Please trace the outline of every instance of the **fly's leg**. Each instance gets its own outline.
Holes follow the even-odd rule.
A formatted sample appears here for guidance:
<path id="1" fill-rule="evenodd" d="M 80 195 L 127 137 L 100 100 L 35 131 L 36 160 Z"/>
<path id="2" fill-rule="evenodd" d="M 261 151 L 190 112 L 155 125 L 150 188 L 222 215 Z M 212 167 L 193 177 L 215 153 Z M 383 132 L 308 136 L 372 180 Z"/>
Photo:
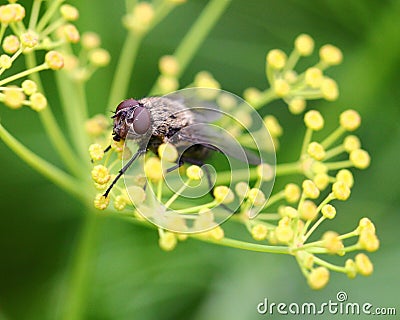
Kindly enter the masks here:
<path id="1" fill-rule="evenodd" d="M 145 150 L 138 150 L 132 157 L 118 173 L 116 177 L 114 179 L 111 184 L 103 195 L 105 197 L 107 197 L 111 190 L 124 173 L 125 173 L 132 164 L 140 155 L 145 153 L 147 151 Z"/>

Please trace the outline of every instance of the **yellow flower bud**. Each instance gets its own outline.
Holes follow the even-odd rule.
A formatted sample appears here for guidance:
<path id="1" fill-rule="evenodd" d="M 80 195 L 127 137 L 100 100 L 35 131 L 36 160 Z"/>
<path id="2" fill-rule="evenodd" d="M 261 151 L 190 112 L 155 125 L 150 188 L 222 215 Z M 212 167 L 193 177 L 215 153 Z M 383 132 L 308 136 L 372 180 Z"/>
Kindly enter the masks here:
<path id="1" fill-rule="evenodd" d="M 357 268 L 355 263 L 354 260 L 350 259 L 347 259 L 345 263 L 345 267 L 347 276 L 351 279 L 355 278 L 357 274 Z"/>
<path id="2" fill-rule="evenodd" d="M 285 206 L 282 213 L 284 217 L 285 216 L 286 216 L 290 218 L 295 218 L 299 216 L 299 212 L 294 208 L 289 206 Z"/>
<path id="3" fill-rule="evenodd" d="M 194 83 L 195 86 L 201 88 L 205 88 L 220 89 L 221 87 L 218 81 L 217 80 L 213 78 L 212 74 L 206 71 L 201 71 L 195 76 Z M 198 92 L 201 96 L 203 98 L 207 100 L 213 99 L 219 94 L 219 90 L 199 90 Z"/>
<path id="4" fill-rule="evenodd" d="M 328 168 L 327 167 L 324 163 L 317 161 L 313 161 L 311 167 L 312 172 L 315 174 L 326 173 L 328 172 Z"/>
<path id="5" fill-rule="evenodd" d="M 13 22 L 17 22 L 22 21 L 26 14 L 25 9 L 22 5 L 13 3 L 9 5 L 15 13 L 14 17 Z"/>
<path id="6" fill-rule="evenodd" d="M 360 219 L 359 224 L 359 228 L 360 232 L 367 231 L 373 233 L 374 235 L 376 230 L 375 226 L 372 221 L 368 218 L 364 217 L 365 218 Z"/>
<path id="7" fill-rule="evenodd" d="M 46 53 L 45 60 L 49 68 L 53 70 L 57 70 L 61 69 L 64 65 L 64 61 L 63 57 L 59 52 L 55 51 L 50 51 Z"/>
<path id="8" fill-rule="evenodd" d="M 280 70 L 281 69 L 285 66 L 287 58 L 286 54 L 282 51 L 278 49 L 274 49 L 274 50 L 269 51 L 266 57 L 267 64 L 274 69 Z"/>
<path id="9" fill-rule="evenodd" d="M 359 236 L 359 238 L 358 243 L 361 248 L 364 249 L 369 252 L 373 252 L 379 249 L 380 243 L 380 242 L 378 238 L 375 233 L 370 230 L 362 230 Z"/>
<path id="10" fill-rule="evenodd" d="M 102 48 L 93 48 L 89 53 L 89 60 L 94 66 L 99 67 L 103 67 L 108 65 L 110 61 L 111 58 L 109 52 L 106 50 Z"/>
<path id="11" fill-rule="evenodd" d="M 261 163 L 263 164 L 258 165 L 256 171 L 257 169 L 257 174 L 258 178 L 262 181 L 272 181 L 272 180 L 274 177 L 274 171 L 271 165 L 265 163 Z"/>
<path id="12" fill-rule="evenodd" d="M 31 95 L 29 99 L 30 103 L 30 106 L 32 110 L 39 112 L 46 108 L 47 106 L 47 100 L 45 96 L 41 93 L 40 92 L 36 92 Z"/>
<path id="13" fill-rule="evenodd" d="M 361 143 L 358 137 L 353 135 L 348 135 L 344 140 L 343 145 L 345 150 L 350 153 L 351 151 L 362 148 L 361 147 Z"/>
<path id="14" fill-rule="evenodd" d="M 336 210 L 335 207 L 329 204 L 327 204 L 323 206 L 321 210 L 323 216 L 328 219 L 332 219 L 334 218 L 336 214 Z"/>
<path id="15" fill-rule="evenodd" d="M 296 203 L 300 198 L 300 189 L 298 185 L 291 183 L 290 183 L 285 186 L 284 192 L 286 200 L 290 203 Z"/>
<path id="16" fill-rule="evenodd" d="M 2 54 L 0 57 L 0 68 L 7 69 L 9 69 L 12 65 L 12 61 L 11 57 L 5 54 Z"/>
<path id="17" fill-rule="evenodd" d="M 174 91 L 178 89 L 179 85 L 178 79 L 174 77 L 164 76 L 166 75 L 161 75 L 158 80 L 158 84 L 162 93 L 169 93 Z"/>
<path id="18" fill-rule="evenodd" d="M 175 234 L 167 231 L 160 235 L 159 241 L 159 245 L 161 249 L 162 249 L 165 251 L 171 251 L 176 247 L 177 243 L 177 238 Z"/>
<path id="19" fill-rule="evenodd" d="M 373 265 L 370 260 L 365 254 L 361 253 L 360 253 L 356 255 L 355 259 L 355 263 L 357 270 L 361 275 L 368 276 L 372 274 L 373 270 Z"/>
<path id="20" fill-rule="evenodd" d="M 216 226 L 216 227 L 208 231 L 208 235 L 213 239 L 218 241 L 223 239 L 224 237 L 224 233 L 223 229 L 219 226 Z"/>
<path id="21" fill-rule="evenodd" d="M 101 165 L 96 165 L 92 170 L 91 174 L 94 181 L 99 184 L 105 184 L 109 181 L 111 177 L 109 172 L 107 168 L 105 166 Z"/>
<path id="22" fill-rule="evenodd" d="M 273 84 L 273 88 L 275 93 L 278 97 L 285 97 L 290 91 L 290 86 L 286 80 L 280 79 L 276 79 Z"/>
<path id="23" fill-rule="evenodd" d="M 341 50 L 333 45 L 328 44 L 321 47 L 319 53 L 321 61 L 328 65 L 337 65 L 341 63 L 343 58 L 343 56 Z"/>
<path id="24" fill-rule="evenodd" d="M 338 181 L 332 184 L 332 192 L 336 200 L 337 199 L 343 201 L 347 200 L 350 196 L 351 191 L 348 185 L 342 181 Z"/>
<path id="25" fill-rule="evenodd" d="M 320 161 L 324 159 L 325 157 L 325 152 L 324 147 L 320 144 L 316 142 L 311 142 L 308 147 L 307 150 L 308 154 L 313 158 L 316 160 Z"/>
<path id="26" fill-rule="evenodd" d="M 94 32 L 84 32 L 82 35 L 81 39 L 81 43 L 84 48 L 88 50 L 90 50 L 96 48 L 100 46 L 101 42 L 100 38 L 98 34 Z"/>
<path id="27" fill-rule="evenodd" d="M 261 97 L 261 93 L 259 89 L 252 87 L 248 87 L 250 88 L 245 89 L 243 93 L 243 96 L 246 101 L 250 104 L 253 105 L 253 104 L 257 104 Z"/>
<path id="28" fill-rule="evenodd" d="M 32 31 L 28 31 L 26 32 L 21 34 L 20 36 L 20 40 L 23 47 L 29 48 L 33 48 L 38 44 L 39 40 L 39 38 L 37 34 Z"/>
<path id="29" fill-rule="evenodd" d="M 283 131 L 283 130 L 278 121 L 277 118 L 271 115 L 267 115 L 269 116 L 264 117 L 263 121 L 269 132 L 272 137 L 278 137 L 282 135 Z"/>
<path id="30" fill-rule="evenodd" d="M 250 189 L 248 184 L 247 183 L 242 181 L 243 182 L 238 182 L 235 187 L 235 191 L 237 195 L 241 198 L 243 198 L 247 197 L 247 195 Z"/>
<path id="31" fill-rule="evenodd" d="M 295 48 L 300 55 L 303 56 L 307 56 L 311 55 L 314 49 L 314 41 L 309 35 L 305 34 L 301 34 L 296 38 L 295 43 Z"/>
<path id="32" fill-rule="evenodd" d="M 107 129 L 109 125 L 109 121 L 108 120 L 104 115 L 100 114 L 93 116 L 92 118 L 87 120 L 85 124 L 85 128 L 87 133 L 92 136 L 98 136 L 104 133 L 106 129 Z"/>
<path id="33" fill-rule="evenodd" d="M 104 210 L 108 207 L 109 201 L 109 197 L 105 197 L 101 194 L 97 194 L 94 200 L 94 207 L 100 210 Z"/>
<path id="34" fill-rule="evenodd" d="M 234 195 L 233 193 L 228 187 L 224 186 L 218 186 L 214 188 L 213 194 L 215 198 L 215 200 L 224 204 L 228 204 L 234 201 Z"/>
<path id="35" fill-rule="evenodd" d="M 148 2 L 139 2 L 134 8 L 133 12 L 125 16 L 123 20 L 125 27 L 133 32 L 140 33 L 147 31 L 151 24 L 154 18 L 155 13 L 154 8 L 152 4 Z"/>
<path id="36" fill-rule="evenodd" d="M 308 283 L 311 288 L 317 290 L 321 289 L 326 286 L 326 285 L 329 281 L 330 274 L 328 269 L 324 267 L 316 267 L 318 268 L 313 269 L 308 276 Z"/>
<path id="37" fill-rule="evenodd" d="M 124 196 L 119 195 L 119 196 L 116 197 L 113 204 L 115 209 L 119 211 L 120 211 L 124 210 L 127 204 L 126 200 Z"/>
<path id="38" fill-rule="evenodd" d="M 173 144 L 169 143 L 162 143 L 158 148 L 158 154 L 161 159 L 172 163 L 176 161 L 178 157 L 178 152 L 176 148 Z"/>
<path id="39" fill-rule="evenodd" d="M 360 149 L 356 149 L 358 150 L 351 151 L 350 156 L 350 160 L 356 168 L 361 169 L 366 169 L 370 164 L 370 157 L 367 151 Z"/>
<path id="40" fill-rule="evenodd" d="M 17 87 L 13 86 L 10 86 L 3 90 L 4 94 L 4 104 L 7 106 L 12 109 L 16 109 L 21 108 L 25 99 L 25 95 L 22 91 L 22 90 Z"/>
<path id="41" fill-rule="evenodd" d="M 69 42 L 74 43 L 75 43 L 79 42 L 80 38 L 80 36 L 79 32 L 75 26 L 71 24 L 67 24 L 63 26 L 62 25 L 61 29 L 63 37 Z"/>
<path id="42" fill-rule="evenodd" d="M 307 198 L 314 199 L 318 198 L 320 194 L 320 192 L 316 185 L 315 185 L 313 181 L 309 180 L 304 180 L 302 184 L 302 188 L 304 193 Z"/>
<path id="43" fill-rule="evenodd" d="M 321 85 L 323 81 L 324 77 L 321 69 L 316 68 L 314 67 L 310 67 L 312 68 L 308 68 L 305 73 L 305 81 L 308 86 L 312 88 L 319 88 Z"/>
<path id="44" fill-rule="evenodd" d="M 264 205 L 266 201 L 264 193 L 259 189 L 257 188 L 253 188 L 248 192 L 247 196 L 248 198 L 254 206 L 260 206 Z"/>
<path id="45" fill-rule="evenodd" d="M 303 220 L 315 220 L 318 214 L 317 209 L 317 207 L 314 202 L 313 202 L 309 200 L 305 200 L 302 204 L 299 210 L 300 216 Z"/>
<path id="46" fill-rule="evenodd" d="M 3 50 L 8 54 L 14 54 L 20 47 L 20 42 L 17 36 L 13 35 L 8 35 L 10 36 L 5 37 L 3 41 L 2 46 Z"/>
<path id="47" fill-rule="evenodd" d="M 259 224 L 255 224 L 251 229 L 251 234 L 254 240 L 261 241 L 266 239 L 268 234 L 268 230 L 266 226 L 264 224 L 258 223 Z"/>
<path id="48" fill-rule="evenodd" d="M 143 188 L 135 185 L 131 186 L 130 185 L 127 189 L 130 199 L 135 206 L 137 206 L 141 204 L 145 201 L 146 197 L 146 194 Z"/>
<path id="49" fill-rule="evenodd" d="M 22 87 L 24 93 L 29 96 L 36 92 L 37 90 L 37 85 L 34 81 L 30 80 L 24 80 L 22 83 L 21 87 Z"/>
<path id="50" fill-rule="evenodd" d="M 174 56 L 170 55 L 165 55 L 160 58 L 159 63 L 159 68 L 161 73 L 168 76 L 175 77 L 177 76 L 180 70 L 180 68 L 179 64 L 177 60 Z"/>
<path id="51" fill-rule="evenodd" d="M 334 254 L 339 254 L 343 253 L 344 246 L 342 242 L 339 238 L 339 234 L 333 231 L 328 231 L 323 234 L 322 239 L 324 243 L 324 247 L 328 250 L 329 253 Z"/>
<path id="52" fill-rule="evenodd" d="M 204 174 L 202 168 L 196 165 L 192 165 L 187 168 L 186 173 L 187 177 L 192 180 L 201 180 Z"/>
<path id="53" fill-rule="evenodd" d="M 339 91 L 337 83 L 334 80 L 327 77 L 325 77 L 322 81 L 320 87 L 323 98 L 329 101 L 333 101 L 337 99 L 339 95 Z"/>
<path id="54" fill-rule="evenodd" d="M 104 152 L 103 147 L 99 144 L 91 144 L 89 147 L 89 152 L 90 156 L 93 161 L 97 161 L 101 160 L 104 156 Z"/>
<path id="55" fill-rule="evenodd" d="M 355 111 L 350 109 L 343 112 L 340 116 L 340 123 L 341 127 L 342 127 L 348 131 L 353 131 L 357 129 L 360 126 L 361 122 L 361 118 L 358 112 Z"/>
<path id="56" fill-rule="evenodd" d="M 0 6 L 0 22 L 3 24 L 8 24 L 14 21 L 16 13 L 16 12 L 15 8 L 8 4 L 9 5 L 4 5 Z"/>
<path id="57" fill-rule="evenodd" d="M 288 104 L 289 111 L 293 114 L 297 114 L 296 115 L 301 113 L 305 110 L 306 106 L 306 101 L 305 99 L 300 97 L 296 97 L 296 98 L 291 99 Z"/>
<path id="58" fill-rule="evenodd" d="M 293 239 L 294 233 L 291 227 L 289 226 L 278 226 L 275 230 L 275 235 L 278 241 L 283 243 L 287 243 L 291 241 Z"/>
<path id="59" fill-rule="evenodd" d="M 341 181 L 343 182 L 350 188 L 352 187 L 354 183 L 354 179 L 352 174 L 349 170 L 345 169 L 341 169 L 337 174 L 336 177 L 337 181 Z"/>
<path id="60" fill-rule="evenodd" d="M 312 180 L 320 191 L 325 190 L 326 188 L 329 184 L 329 176 L 325 173 L 319 173 L 315 175 Z"/>
<path id="61" fill-rule="evenodd" d="M 67 21 L 76 21 L 79 17 L 79 12 L 77 8 L 73 6 L 68 4 L 65 4 L 60 7 L 60 12 L 62 17 Z"/>
<path id="62" fill-rule="evenodd" d="M 163 172 L 162 165 L 160 159 L 156 157 L 152 157 L 152 158 L 147 159 L 144 166 L 144 171 L 148 179 L 152 180 L 153 181 L 159 181 L 164 178 L 163 177 Z"/>
<path id="63" fill-rule="evenodd" d="M 309 128 L 315 131 L 318 131 L 322 129 L 324 125 L 324 120 L 322 116 L 318 111 L 314 110 L 310 110 L 305 114 L 304 119 L 305 125 Z"/>

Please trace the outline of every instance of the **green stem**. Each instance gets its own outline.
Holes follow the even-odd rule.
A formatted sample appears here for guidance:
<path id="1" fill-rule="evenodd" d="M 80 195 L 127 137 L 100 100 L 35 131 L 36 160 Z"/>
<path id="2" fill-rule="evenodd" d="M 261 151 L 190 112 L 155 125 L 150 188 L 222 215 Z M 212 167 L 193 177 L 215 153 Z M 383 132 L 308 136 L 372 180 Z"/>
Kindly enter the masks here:
<path id="1" fill-rule="evenodd" d="M 36 26 L 39 15 L 40 9 L 41 4 L 42 0 L 34 0 L 33 3 L 31 11 L 31 13 L 29 21 L 29 30 L 34 30 Z"/>
<path id="2" fill-rule="evenodd" d="M 247 179 L 249 176 L 251 181 L 257 177 L 257 167 L 252 167 L 254 168 L 236 170 L 233 174 L 231 171 L 226 171 L 218 172 L 217 177 L 217 184 L 225 184 L 230 182 L 232 177 L 234 178 L 234 181 L 239 181 Z M 294 162 L 292 163 L 285 163 L 276 165 L 275 172 L 276 176 L 280 176 L 294 174 L 298 174 L 302 173 L 302 170 L 300 162 Z"/>
<path id="3" fill-rule="evenodd" d="M 296 162 L 290 163 L 277 164 L 275 170 L 276 176 L 280 176 L 294 174 L 299 174 L 303 172 L 302 169 L 300 160 Z"/>
<path id="4" fill-rule="evenodd" d="M 232 0 L 211 0 L 203 10 L 202 12 L 183 39 L 175 51 L 174 55 L 178 62 L 180 67 L 177 77 L 178 78 L 182 75 L 205 39 L 211 30 L 217 22 Z M 154 95 L 158 90 L 159 79 L 157 79 L 153 87 L 150 91 L 150 95 Z"/>
<path id="5" fill-rule="evenodd" d="M 190 179 L 188 179 L 180 188 L 177 192 L 175 192 L 169 200 L 165 203 L 165 207 L 169 208 L 172 204 L 181 194 L 188 186 L 188 184 L 190 181 Z"/>
<path id="6" fill-rule="evenodd" d="M 82 171 L 89 167 L 88 146 L 88 138 L 85 130 L 86 112 L 85 107 L 86 103 L 85 98 L 82 94 L 81 90 L 74 84 L 65 72 L 61 71 L 55 73 L 56 80 L 61 99 L 61 103 L 64 110 L 64 114 L 66 117 L 68 128 L 73 144 L 80 158 Z"/>
<path id="7" fill-rule="evenodd" d="M 294 49 L 289 56 L 283 70 L 283 74 L 284 73 L 289 70 L 293 70 L 295 67 L 300 57 L 300 56 L 299 52 L 295 49 Z"/>
<path id="8" fill-rule="evenodd" d="M 314 224 L 307 233 L 304 237 L 303 239 L 304 243 L 318 227 L 322 222 L 326 219 L 325 216 L 321 216 Z"/>
<path id="9" fill-rule="evenodd" d="M 97 232 L 98 225 L 96 216 L 93 212 L 89 212 L 86 216 L 76 245 L 76 249 L 70 267 L 70 275 L 68 278 L 68 286 L 62 312 L 61 319 L 69 320 L 82 319 L 84 318 L 85 310 L 85 305 L 87 305 L 87 297 L 89 285 L 89 281 L 93 268 L 94 249 L 96 242 L 95 240 Z"/>
<path id="10" fill-rule="evenodd" d="M 308 146 L 310 143 L 312 136 L 313 130 L 311 128 L 307 128 L 306 131 L 304 138 L 300 155 L 300 159 L 302 159 L 302 157 L 305 153 L 306 154 Z"/>
<path id="11" fill-rule="evenodd" d="M 58 8 L 65 0 L 53 0 L 51 3 L 51 4 L 48 9 L 47 9 L 37 25 L 36 32 L 39 33 L 43 30 L 50 21 L 56 12 Z"/>
<path id="12" fill-rule="evenodd" d="M 274 253 L 287 254 L 291 253 L 289 248 L 284 246 L 271 246 L 251 243 L 232 239 L 228 238 L 224 238 L 220 240 L 217 240 L 199 235 L 190 235 L 195 239 L 206 242 L 225 246 L 244 250 L 260 252 Z"/>
<path id="13" fill-rule="evenodd" d="M 42 71 L 48 69 L 48 67 L 46 63 L 39 65 L 32 68 L 30 68 L 22 72 L 15 74 L 4 79 L 0 81 L 0 86 L 4 86 L 3 85 L 13 81 L 30 75 L 34 73 Z"/>
<path id="14" fill-rule="evenodd" d="M 276 99 L 277 97 L 273 89 L 271 87 L 263 92 L 257 102 L 253 104 L 254 109 L 258 109 L 262 107 L 272 101 Z"/>
<path id="15" fill-rule="evenodd" d="M 321 142 L 321 145 L 326 149 L 330 146 L 342 135 L 347 131 L 342 127 L 340 126 L 334 131 L 326 138 Z"/>
<path id="16" fill-rule="evenodd" d="M 339 145 L 339 146 L 333 148 L 327 151 L 326 151 L 325 155 L 324 160 L 325 161 L 334 157 L 344 152 L 345 150 L 343 145 Z"/>
<path id="17" fill-rule="evenodd" d="M 330 170 L 336 170 L 345 168 L 352 167 L 354 166 L 351 160 L 345 160 L 343 161 L 332 162 L 324 163 L 329 171 Z"/>
<path id="18" fill-rule="evenodd" d="M 346 273 L 346 271 L 345 267 L 343 267 L 337 266 L 319 258 L 315 256 L 314 257 L 314 262 L 318 264 L 334 271 L 339 272 Z"/>
<path id="19" fill-rule="evenodd" d="M 48 162 L 27 148 L 16 139 L 0 124 L 0 139 L 16 154 L 26 163 L 45 177 L 61 188 L 73 195 L 79 198 L 84 199 L 84 193 L 82 193 L 79 182 L 69 175 L 52 164 Z"/>
<path id="20" fill-rule="evenodd" d="M 129 32 L 122 47 L 121 52 L 113 79 L 108 102 L 106 106 L 107 110 L 114 110 L 117 104 L 126 97 L 130 80 L 135 62 L 138 50 L 142 41 L 143 36 L 132 32 Z"/>
<path id="21" fill-rule="evenodd" d="M 77 176 L 81 175 L 80 164 L 66 139 L 53 114 L 49 104 L 45 109 L 38 113 L 43 126 L 53 146 L 63 161 L 66 166 L 73 174 Z M 35 57 L 33 53 L 25 54 L 26 60 L 26 64 L 28 68 L 32 68 L 36 65 L 36 61 Z M 40 76 L 36 73 L 30 75 L 31 79 L 36 82 L 40 91 L 44 92 L 43 86 L 41 82 Z"/>

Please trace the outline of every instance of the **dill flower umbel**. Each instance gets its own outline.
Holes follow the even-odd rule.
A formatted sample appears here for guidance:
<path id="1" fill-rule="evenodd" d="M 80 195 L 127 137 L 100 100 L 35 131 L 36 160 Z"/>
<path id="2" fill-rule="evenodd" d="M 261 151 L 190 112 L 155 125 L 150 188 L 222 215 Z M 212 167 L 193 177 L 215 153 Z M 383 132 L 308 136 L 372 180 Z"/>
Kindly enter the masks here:
<path id="1" fill-rule="evenodd" d="M 338 116 L 336 129 L 326 132 L 323 112 L 312 109 L 315 98 L 333 101 L 339 98 L 339 85 L 329 74 L 330 68 L 342 63 L 343 52 L 331 43 L 319 46 L 309 34 L 301 34 L 295 38 L 291 52 L 275 49 L 266 52 L 264 73 L 269 85 L 265 88 L 245 87 L 242 99 L 221 89 L 222 85 L 211 72 L 203 70 L 197 73 L 188 86 L 197 92 L 194 101 L 206 102 L 208 107 L 214 103 L 228 116 L 216 119 L 212 124 L 218 126 L 223 140 L 228 136 L 236 142 L 237 148 L 229 151 L 248 166 L 228 168 L 223 161 L 212 159 L 210 163 L 185 162 L 179 146 L 175 147 L 167 138 L 156 143 L 146 154 L 142 152 L 131 167 L 134 149 L 129 139 L 112 140 L 112 120 L 109 113 L 90 114 L 85 86 L 97 70 L 108 66 L 114 57 L 101 46 L 100 36 L 94 32 L 81 30 L 75 24 L 81 15 L 78 8 L 62 1 L 45 2 L 34 0 L 30 8 L 14 1 L 0 6 L 1 35 L 0 70 L 0 101 L 5 107 L 37 115 L 62 165 L 58 167 L 30 150 L 0 124 L 0 139 L 33 168 L 78 199 L 88 208 L 88 204 L 99 214 L 115 215 L 128 221 L 158 229 L 158 246 L 165 251 L 171 251 L 188 238 L 248 250 L 286 254 L 295 258 L 309 286 L 319 290 L 328 284 L 331 272 L 341 272 L 353 279 L 357 274 L 367 276 L 373 272 L 373 263 L 363 252 L 344 259 L 343 267 L 327 261 L 332 255 L 343 256 L 359 250 L 374 252 L 381 246 L 375 226 L 367 217 L 352 231 L 332 230 L 315 239 L 319 226 L 341 216 L 337 201 L 348 201 L 358 181 L 354 169 L 366 169 L 371 163 L 371 155 L 361 147 L 361 139 L 355 133 L 362 123 L 360 114 L 354 109 L 345 110 Z M 121 21 L 128 34 L 117 67 L 106 107 L 112 109 L 128 95 L 127 90 L 137 52 L 142 40 L 176 6 L 185 0 L 133 1 Z M 230 1 L 211 1 L 191 29 L 178 50 L 162 54 L 155 62 L 161 72 L 148 96 L 158 96 L 179 89 L 181 78 L 201 42 L 227 6 Z M 279 142 L 286 130 L 285 125 L 265 109 L 259 114 L 257 110 L 280 98 L 291 114 L 304 118 L 304 136 L 295 159 L 288 163 L 275 163 L 275 150 L 286 147 Z M 44 71 L 53 72 L 60 104 L 63 112 L 63 119 L 56 119 L 51 105 L 56 98 L 46 99 L 46 87 L 37 73 Z M 273 189 L 273 181 L 283 175 L 289 179 L 280 190 Z M 242 232 L 235 233 L 224 226 L 234 223 L 248 233 L 242 240 Z M 305 57 L 312 59 L 314 51 L 318 58 L 313 62 L 297 69 L 298 62 Z M 23 59 L 26 65 L 21 72 L 16 66 L 23 65 Z M 241 156 L 239 146 L 247 149 Z"/>

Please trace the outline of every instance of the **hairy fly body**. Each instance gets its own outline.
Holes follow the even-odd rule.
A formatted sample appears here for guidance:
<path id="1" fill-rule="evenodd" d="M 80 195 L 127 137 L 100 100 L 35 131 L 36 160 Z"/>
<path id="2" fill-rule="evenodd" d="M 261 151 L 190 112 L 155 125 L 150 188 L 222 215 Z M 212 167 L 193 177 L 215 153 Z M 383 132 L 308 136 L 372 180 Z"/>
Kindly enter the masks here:
<path id="1" fill-rule="evenodd" d="M 208 125 L 220 117 L 219 111 L 215 107 L 206 105 L 193 100 L 189 101 L 179 96 L 170 96 L 168 97 L 150 97 L 137 100 L 131 98 L 123 101 L 117 106 L 113 119 L 113 140 L 118 141 L 128 139 L 132 140 L 139 146 L 138 150 L 124 166 L 104 194 L 106 198 L 113 186 L 139 156 L 150 150 L 156 154 L 160 143 L 171 143 L 176 147 L 181 155 L 176 165 L 170 171 L 186 163 L 202 165 L 204 160 L 208 157 L 211 151 L 220 151 L 251 164 L 260 164 L 260 158 L 251 152 L 246 151 L 244 156 L 240 157 L 235 146 Z"/>

